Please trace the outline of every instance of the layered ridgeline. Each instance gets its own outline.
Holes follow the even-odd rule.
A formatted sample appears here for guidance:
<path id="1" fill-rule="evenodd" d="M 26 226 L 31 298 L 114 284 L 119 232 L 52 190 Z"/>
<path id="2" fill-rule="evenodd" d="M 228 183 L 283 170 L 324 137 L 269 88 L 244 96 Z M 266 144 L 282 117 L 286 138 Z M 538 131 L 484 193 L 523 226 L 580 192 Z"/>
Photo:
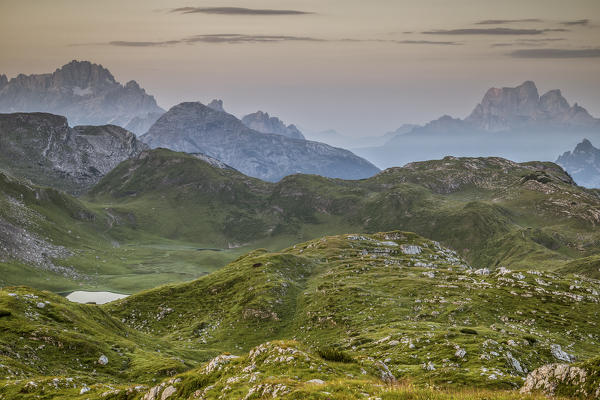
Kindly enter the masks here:
<path id="1" fill-rule="evenodd" d="M 396 135 L 382 146 L 356 150 L 357 154 L 364 156 L 383 167 L 397 165 L 412 161 L 432 159 L 451 154 L 455 156 L 494 155 L 518 161 L 537 160 L 548 161 L 553 160 L 567 148 L 571 148 L 584 137 L 595 139 L 600 138 L 600 119 L 592 117 L 586 109 L 576 104 L 570 105 L 559 90 L 551 90 L 540 96 L 534 83 L 529 80 L 516 87 L 492 88 L 487 91 L 482 100 L 465 119 L 457 119 L 446 115 L 423 126 L 413 128 L 410 132 Z"/>
<path id="2" fill-rule="evenodd" d="M 305 173 L 347 179 L 357 179 L 370 177 L 379 171 L 374 165 L 346 150 L 335 148 L 325 144 L 287 137 L 280 134 L 266 134 L 249 128 L 237 118 L 215 107 L 209 107 L 197 102 L 176 105 L 158 119 L 146 134 L 139 138 L 153 148 L 161 147 L 189 153 L 202 153 L 220 160 L 225 163 L 248 175 L 269 181 L 276 181 L 290 174 Z"/>
<path id="3" fill-rule="evenodd" d="M 568 174 L 555 164 L 533 162 L 520 164 L 498 158 L 454 158 L 410 164 L 401 168 L 391 168 L 369 179 L 350 181 L 303 175 L 288 176 L 277 183 L 269 183 L 245 176 L 237 171 L 212 166 L 193 156 L 159 149 L 146 152 L 119 165 L 88 193 L 87 200 L 117 213 L 133 215 L 136 229 L 148 232 L 159 232 L 172 240 L 199 241 L 207 246 L 222 248 L 265 241 L 271 246 L 312 238 L 323 234 L 353 231 L 374 232 L 398 228 L 415 232 L 439 241 L 455 249 L 471 263 L 478 266 L 504 266 L 546 269 L 559 267 L 568 261 L 597 254 L 600 218 L 600 198 L 597 193 L 576 186 Z"/>
<path id="4" fill-rule="evenodd" d="M 598 277 L 600 200 L 599 193 L 576 186 L 563 170 L 551 163 L 514 163 L 500 158 L 464 159 L 449 158 L 390 169 L 366 180 L 348 181 L 309 175 L 292 175 L 274 184 L 246 176 L 218 161 L 202 155 L 190 155 L 157 148 L 143 153 L 118 165 L 83 197 L 76 200 L 65 194 L 6 177 L 0 183 L 3 218 L 15 227 L 4 230 L 0 250 L 0 284 L 18 284 L 26 278 L 36 287 L 68 290 L 76 287 L 114 290 L 128 293 L 167 282 L 192 279 L 210 272 L 250 250 L 259 247 L 277 250 L 296 242 L 325 235 L 356 231 L 373 232 L 400 228 L 430 237 L 454 249 L 476 267 L 533 268 L 543 270 L 564 270 Z M 27 258 L 28 251 L 19 251 L 22 230 L 34 238 L 59 247 L 61 252 L 32 251 L 31 255 L 44 253 L 54 266 L 67 268 L 72 272 L 57 271 L 61 279 L 45 280 L 54 275 L 41 263 Z M 60 201 L 46 204 L 43 192 L 53 193 Z"/>
<path id="5" fill-rule="evenodd" d="M 127 399 L 252 398 L 275 397 L 329 399 L 367 398 L 498 399 L 524 398 L 515 390 L 549 389 L 569 397 L 593 395 L 599 380 L 596 357 L 598 342 L 598 280 L 531 270 L 473 269 L 453 251 L 411 233 L 395 231 L 370 235 L 350 234 L 320 238 L 273 253 L 262 250 L 251 252 L 220 270 L 190 283 L 162 286 L 104 306 L 73 304 L 58 296 L 25 288 L 0 289 L 0 316 L 3 328 L 0 334 L 0 394 L 8 398 L 48 398 Z M 545 372 L 556 370 L 555 362 L 574 372 L 572 383 L 568 372 L 560 386 L 542 384 L 559 380 L 562 375 Z M 455 388 L 458 392 L 416 388 L 411 384 Z M 507 389 L 513 392 L 459 392 L 467 387 L 492 390 Z"/>
<path id="6" fill-rule="evenodd" d="M 100 65 L 84 61 L 72 61 L 52 73 L 28 75 L 21 74 L 9 80 L 4 75 L 0 75 L 0 112 L 6 113 L 21 112 L 46 112 L 66 116 L 73 125 L 99 125 L 110 124 L 122 126 L 138 134 L 143 134 L 164 111 L 157 104 L 153 96 L 149 95 L 133 80 L 123 85 L 116 81 L 110 71 Z"/>
<path id="7" fill-rule="evenodd" d="M 565 169 L 573 178 L 580 185 L 591 188 L 600 188 L 600 149 L 594 147 L 589 140 L 585 139 L 577 145 L 573 151 L 567 151 L 557 158 L 556 163 Z"/>
<path id="8" fill-rule="evenodd" d="M 134 134 L 120 127 L 114 125 L 69 127 L 66 117 L 42 113 L 15 113 L 13 114 L 0 114 L 0 168 L 14 176 L 28 179 L 37 184 L 48 186 L 78 194 L 83 192 L 96 183 L 107 173 L 122 161 L 138 154 L 148 147 L 137 140 Z"/>

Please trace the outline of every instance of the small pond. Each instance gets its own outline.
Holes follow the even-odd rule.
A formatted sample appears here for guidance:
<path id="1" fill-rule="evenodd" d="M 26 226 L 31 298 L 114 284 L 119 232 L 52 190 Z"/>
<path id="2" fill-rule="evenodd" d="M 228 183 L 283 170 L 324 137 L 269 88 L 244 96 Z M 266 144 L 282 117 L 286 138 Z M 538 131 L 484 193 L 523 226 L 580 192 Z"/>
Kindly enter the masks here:
<path id="1" fill-rule="evenodd" d="M 70 301 L 80 303 L 91 303 L 102 304 L 127 297 L 129 296 L 124 294 L 103 291 L 73 291 L 65 297 Z"/>

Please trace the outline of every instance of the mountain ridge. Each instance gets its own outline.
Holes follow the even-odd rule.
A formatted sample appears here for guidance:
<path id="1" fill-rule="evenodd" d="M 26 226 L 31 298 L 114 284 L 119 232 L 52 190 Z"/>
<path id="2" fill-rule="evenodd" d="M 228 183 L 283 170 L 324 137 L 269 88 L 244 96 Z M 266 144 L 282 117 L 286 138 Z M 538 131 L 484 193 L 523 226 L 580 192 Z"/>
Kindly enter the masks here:
<path id="1" fill-rule="evenodd" d="M 141 120 L 154 118 L 155 114 L 165 113 L 156 103 L 154 97 L 147 94 L 136 81 L 131 80 L 123 85 L 117 82 L 109 70 L 98 64 L 94 64 L 88 61 L 78 61 L 74 60 L 51 73 L 27 75 L 21 74 L 11 79 L 0 78 L 0 112 L 46 112 L 65 116 L 75 125 L 97 125 L 112 124 L 133 129 L 139 134 L 148 123 Z"/>
<path id="2" fill-rule="evenodd" d="M 486 93 L 481 103 L 478 104 L 472 112 L 464 121 L 473 124 L 477 127 L 489 132 L 497 132 L 509 129 L 518 129 L 530 126 L 535 123 L 564 125 L 570 127 L 600 127 L 600 119 L 593 118 L 587 111 L 576 103 L 572 107 L 562 95 L 561 91 L 557 89 L 551 90 L 540 96 L 534 81 L 526 81 L 517 87 L 490 88 Z"/>
<path id="3" fill-rule="evenodd" d="M 306 139 L 300 131 L 295 125 L 291 124 L 286 126 L 279 118 L 272 116 L 265 112 L 260 111 L 244 116 L 240 121 L 250 128 L 263 133 L 269 133 L 282 135 L 294 139 Z"/>
<path id="4" fill-rule="evenodd" d="M 114 168 L 117 164 L 148 147 L 139 141 L 134 134 L 118 126 L 113 125 L 95 126 L 81 126 L 69 127 L 66 117 L 45 113 L 15 113 L 13 114 L 0 114 L 0 167 L 19 177 L 29 179 L 35 183 L 69 191 L 74 194 L 80 194 L 98 182 L 102 176 Z"/>
<path id="5" fill-rule="evenodd" d="M 562 166 L 565 170 L 571 174 L 578 184 L 590 188 L 600 188 L 600 149 L 594 147 L 588 139 L 583 139 L 583 141 L 576 145 L 573 151 L 567 151 L 557 158 L 556 163 Z"/>
<path id="6" fill-rule="evenodd" d="M 372 161 L 380 167 L 384 168 L 416 161 L 441 158 L 445 156 L 470 157 L 479 156 L 497 156 L 521 162 L 532 160 L 552 161 L 556 159 L 556 154 L 561 154 L 567 146 L 572 146 L 574 136 L 600 140 L 600 119 L 592 117 L 585 109 L 576 103 L 571 106 L 558 89 L 551 90 L 540 96 L 534 81 L 526 81 L 517 87 L 490 88 L 468 116 L 462 119 L 445 115 L 424 125 L 413 128 L 410 132 L 393 136 L 385 145 L 353 149 L 356 153 Z"/>
<path id="7" fill-rule="evenodd" d="M 162 147 L 177 151 L 192 153 L 200 152 L 217 159 L 248 175 L 275 182 L 287 175 L 298 173 L 309 173 L 348 179 L 365 178 L 371 176 L 380 170 L 373 165 L 347 150 L 332 147 L 321 143 L 289 138 L 278 134 L 264 134 L 246 127 L 239 119 L 228 113 L 217 111 L 198 102 L 186 102 L 175 106 L 159 118 L 146 134 L 139 138 L 153 148 Z"/>

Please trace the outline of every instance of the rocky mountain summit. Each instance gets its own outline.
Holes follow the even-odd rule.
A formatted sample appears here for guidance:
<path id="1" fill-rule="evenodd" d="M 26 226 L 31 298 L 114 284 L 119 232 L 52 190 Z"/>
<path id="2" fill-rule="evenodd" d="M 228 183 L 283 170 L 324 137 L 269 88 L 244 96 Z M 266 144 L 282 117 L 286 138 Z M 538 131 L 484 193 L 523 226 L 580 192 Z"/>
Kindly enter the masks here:
<path id="1" fill-rule="evenodd" d="M 463 119 L 445 115 L 422 126 L 418 126 L 406 133 L 395 135 L 384 145 L 354 149 L 357 154 L 370 160 L 382 168 L 400 165 L 410 162 L 442 158 L 449 155 L 456 156 L 498 156 L 520 162 L 534 160 L 551 161 L 566 148 L 572 146 L 573 136 L 600 139 L 600 119 L 593 117 L 582 107 L 576 103 L 571 106 L 559 90 L 551 90 L 540 96 L 534 82 L 527 81 L 517 87 L 490 88 L 470 115 Z"/>
<path id="2" fill-rule="evenodd" d="M 158 105 L 153 96 L 149 95 L 133 80 L 123 85 L 117 82 L 109 70 L 100 65 L 85 61 L 74 60 L 51 73 L 28 75 L 21 74 L 9 80 L 3 74 L 0 78 L 0 112 L 8 113 L 19 112 L 46 112 L 66 116 L 73 125 L 98 125 L 111 124 L 126 127 L 136 133 L 144 133 L 163 111 Z"/>
<path id="3" fill-rule="evenodd" d="M 177 151 L 192 153 L 202 153 L 219 160 L 248 175 L 269 181 L 276 181 L 287 175 L 299 173 L 316 174 L 328 177 L 355 179 L 370 177 L 379 171 L 374 165 L 348 151 L 320 143 L 289 138 L 278 134 L 265 134 L 249 128 L 233 115 L 213 109 L 198 102 L 186 102 L 175 106 L 157 120 L 147 133 L 139 138 L 153 148 L 162 147 Z"/>
<path id="4" fill-rule="evenodd" d="M 0 114 L 0 168 L 17 177 L 26 178 L 37 184 L 48 186 L 78 194 L 95 184 L 107 173 L 122 161 L 140 153 L 147 146 L 137 140 L 134 134 L 118 126 L 113 125 L 69 127 L 66 117 L 43 113 L 16 113 L 12 114 Z"/>
<path id="5" fill-rule="evenodd" d="M 563 167 L 573 178 L 579 185 L 591 188 L 600 188 L 600 149 L 594 147 L 588 139 L 585 139 L 577 145 L 573 151 L 568 151 L 559 156 L 556 163 Z"/>
<path id="6" fill-rule="evenodd" d="M 571 107 L 558 89 L 551 90 L 540 96 L 534 82 L 527 81 L 516 87 L 491 88 L 487 91 L 482 100 L 465 119 L 457 119 L 446 115 L 423 126 L 414 127 L 411 133 L 418 134 L 426 133 L 433 134 L 445 134 L 449 132 L 460 133 L 475 133 L 517 131 L 526 130 L 533 131 L 569 129 L 576 130 L 595 129 L 600 131 L 600 119 L 594 118 L 582 107 L 576 103 Z"/>
<path id="7" fill-rule="evenodd" d="M 222 112 L 226 112 L 223 106 L 223 100 L 218 99 L 214 99 L 209 103 L 206 106 L 216 111 Z"/>
<path id="8" fill-rule="evenodd" d="M 535 128 L 539 129 L 547 126 L 577 128 L 600 128 L 600 119 L 593 118 L 584 108 L 575 103 L 572 107 L 562 95 L 560 90 L 551 90 L 540 96 L 534 82 L 527 81 L 516 87 L 492 88 L 488 90 L 482 101 L 465 120 L 476 127 L 488 131 L 492 132 L 523 128 Z"/>
<path id="9" fill-rule="evenodd" d="M 286 126 L 279 118 L 269 116 L 269 114 L 258 110 L 257 112 L 244 116 L 241 121 L 248 127 L 257 131 L 264 133 L 278 134 L 295 139 L 306 139 L 300 131 L 295 125 L 291 124 Z"/>

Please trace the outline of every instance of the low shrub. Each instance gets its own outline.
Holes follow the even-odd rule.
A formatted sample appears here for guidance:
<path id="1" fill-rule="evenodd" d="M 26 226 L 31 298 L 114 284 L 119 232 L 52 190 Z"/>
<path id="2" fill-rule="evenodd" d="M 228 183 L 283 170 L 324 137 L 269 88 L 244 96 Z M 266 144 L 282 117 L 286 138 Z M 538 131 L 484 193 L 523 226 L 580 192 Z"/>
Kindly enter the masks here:
<path id="1" fill-rule="evenodd" d="M 320 348 L 317 352 L 322 359 L 329 361 L 347 363 L 355 362 L 351 356 L 344 352 L 338 349 L 331 347 L 325 347 L 324 348 Z"/>

